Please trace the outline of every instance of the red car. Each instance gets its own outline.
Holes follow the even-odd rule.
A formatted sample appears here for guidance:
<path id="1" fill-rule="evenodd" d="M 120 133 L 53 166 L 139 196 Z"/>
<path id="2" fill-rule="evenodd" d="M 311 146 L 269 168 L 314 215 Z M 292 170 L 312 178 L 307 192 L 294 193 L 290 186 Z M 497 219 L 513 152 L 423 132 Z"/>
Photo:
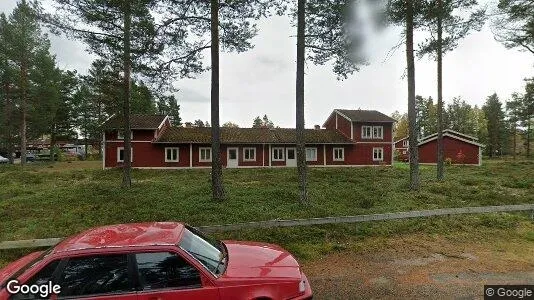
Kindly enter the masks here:
<path id="1" fill-rule="evenodd" d="M 211 299 L 262 299 L 312 299 L 311 287 L 294 257 L 279 246 L 261 243 L 211 240 L 193 228 L 180 223 L 145 223 L 108 226 L 92 229 L 67 239 L 47 251 L 32 253 L 0 270 L 0 299 L 116 299 L 120 300 Z"/>

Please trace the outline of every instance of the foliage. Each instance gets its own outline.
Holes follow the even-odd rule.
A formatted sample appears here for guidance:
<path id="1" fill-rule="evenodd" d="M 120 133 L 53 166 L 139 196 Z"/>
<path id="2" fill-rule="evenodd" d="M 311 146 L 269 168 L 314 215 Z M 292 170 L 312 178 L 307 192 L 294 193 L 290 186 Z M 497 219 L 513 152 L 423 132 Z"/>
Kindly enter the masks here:
<path id="1" fill-rule="evenodd" d="M 338 79 L 345 79 L 356 71 L 358 71 L 360 66 L 366 63 L 364 58 L 359 55 L 359 47 L 362 43 L 361 39 L 351 33 L 349 29 L 351 25 L 350 18 L 354 2 L 347 0 L 307 0 L 305 12 L 306 21 L 305 36 L 305 48 L 309 50 L 307 54 L 307 59 L 317 65 L 323 65 L 329 62 L 333 62 L 333 71 L 338 77 Z"/>
<path id="2" fill-rule="evenodd" d="M 407 113 L 401 114 L 400 112 L 396 111 L 392 114 L 392 118 L 393 118 L 398 121 L 393 125 L 395 126 L 394 131 L 394 139 L 395 141 L 399 140 L 408 136 L 408 125 L 409 127 Z"/>
<path id="3" fill-rule="evenodd" d="M 529 0 L 499 0 L 498 7 L 497 16 L 494 21 L 493 25 L 497 40 L 501 41 L 507 48 L 521 48 L 534 54 L 534 3 Z"/>
<path id="4" fill-rule="evenodd" d="M 484 106 L 483 105 L 483 110 L 485 114 L 487 122 L 487 126 L 488 138 L 486 148 L 487 146 L 487 152 L 491 158 L 495 154 L 501 154 L 503 151 L 503 147 L 505 143 L 507 133 L 504 118 L 505 115 L 503 110 L 502 105 L 496 93 L 488 97 Z"/>
<path id="5" fill-rule="evenodd" d="M 458 42 L 467 36 L 471 30 L 480 30 L 484 23 L 486 10 L 478 6 L 477 0 L 426 0 L 421 2 L 421 26 L 430 31 L 431 35 L 419 44 L 418 56 L 421 57 L 428 55 L 436 59 L 438 49 L 441 48 L 442 54 L 449 52 L 458 46 Z M 442 35 L 441 47 L 439 47 L 437 37 L 437 19 L 441 18 L 443 37 Z M 441 3 L 441 10 L 438 3 Z"/>
<path id="6" fill-rule="evenodd" d="M 182 120 L 180 116 L 180 106 L 175 96 L 171 95 L 172 96 L 160 96 L 157 101 L 157 108 L 159 114 L 168 115 L 172 124 L 175 126 L 182 126 Z"/>
<path id="7" fill-rule="evenodd" d="M 225 123 L 221 126 L 224 128 L 239 128 L 239 125 L 233 122 L 230 121 Z"/>
<path id="8" fill-rule="evenodd" d="M 421 96 L 416 96 L 417 125 L 418 138 L 424 137 L 433 134 L 437 132 L 437 107 L 434 103 L 432 97 L 425 98 Z"/>
<path id="9" fill-rule="evenodd" d="M 43 33 L 37 16 L 40 9 L 36 1 L 24 1 L 19 2 L 9 17 L 0 13 L 0 69 L 2 88 L 0 94 L 0 105 L 3 109 L 3 121 L 0 125 L 2 142 L 10 153 L 14 152 L 15 138 L 17 138 L 24 159 L 26 152 L 26 143 L 28 139 L 35 138 L 44 134 L 49 134 L 53 137 L 58 134 L 74 137 L 75 133 L 70 123 L 69 88 L 70 79 L 74 76 L 72 72 L 63 72 L 57 68 L 55 59 L 50 53 L 50 44 L 47 35 Z"/>
<path id="10" fill-rule="evenodd" d="M 273 122 L 269 119 L 267 115 L 264 115 L 262 119 L 258 116 L 254 119 L 253 123 L 252 128 L 274 128 L 275 126 Z"/>

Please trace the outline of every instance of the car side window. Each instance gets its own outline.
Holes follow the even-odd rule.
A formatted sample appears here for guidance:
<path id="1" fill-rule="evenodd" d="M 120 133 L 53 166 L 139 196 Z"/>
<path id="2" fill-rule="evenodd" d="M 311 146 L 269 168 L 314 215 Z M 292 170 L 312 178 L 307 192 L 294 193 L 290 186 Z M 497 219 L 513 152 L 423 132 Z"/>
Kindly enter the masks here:
<path id="1" fill-rule="evenodd" d="M 126 255 L 103 255 L 99 256 L 93 256 L 69 259 L 60 277 L 59 283 L 61 287 L 60 297 L 76 297 L 103 294 L 112 294 L 133 291 L 133 286 L 130 282 L 128 274 L 128 260 Z"/>
<path id="2" fill-rule="evenodd" d="M 185 260 L 177 254 L 165 252 L 158 252 L 154 253 L 144 253 L 136 254 L 136 258 L 141 286 L 146 290 L 164 289 L 171 288 L 184 289 L 197 288 L 201 287 L 201 280 L 199 271 Z"/>
<path id="3" fill-rule="evenodd" d="M 43 268 L 28 280 L 25 284 L 30 285 L 46 285 L 50 282 L 53 281 L 53 277 L 54 273 L 58 266 L 61 261 L 57 260 L 50 263 Z M 12 300 L 41 299 L 39 295 L 29 294 L 23 295 L 25 294 L 19 294 L 13 295 L 10 299 Z"/>

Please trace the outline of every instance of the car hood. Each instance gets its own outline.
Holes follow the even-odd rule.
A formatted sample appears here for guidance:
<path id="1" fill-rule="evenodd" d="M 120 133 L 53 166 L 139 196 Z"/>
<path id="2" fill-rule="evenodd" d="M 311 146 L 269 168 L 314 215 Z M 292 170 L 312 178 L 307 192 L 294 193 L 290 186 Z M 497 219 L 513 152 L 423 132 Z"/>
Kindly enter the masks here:
<path id="1" fill-rule="evenodd" d="M 251 242 L 223 241 L 228 251 L 228 264 L 225 272 L 222 277 L 227 279 L 232 278 L 279 278 L 301 280 L 301 275 L 300 266 L 294 257 L 288 252 L 282 248 L 276 245 L 263 243 Z"/>
<path id="2" fill-rule="evenodd" d="M 38 258 L 44 252 L 35 252 L 23 257 L 16 261 L 9 264 L 5 267 L 2 269 L 0 269 L 0 291 L 7 282 L 7 280 L 11 278 L 16 272 L 23 268 L 30 263 Z"/>

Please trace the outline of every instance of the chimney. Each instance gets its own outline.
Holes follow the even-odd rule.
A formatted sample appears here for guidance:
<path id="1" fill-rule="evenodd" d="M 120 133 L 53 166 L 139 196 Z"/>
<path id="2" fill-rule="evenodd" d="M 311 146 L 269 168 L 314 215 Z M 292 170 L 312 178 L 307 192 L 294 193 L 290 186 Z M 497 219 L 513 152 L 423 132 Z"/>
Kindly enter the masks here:
<path id="1" fill-rule="evenodd" d="M 315 130 L 320 130 L 321 128 L 321 126 L 320 125 L 316 125 L 314 126 Z"/>
<path id="2" fill-rule="evenodd" d="M 190 122 L 186 122 L 185 124 L 185 128 L 192 128 L 192 123 Z"/>

